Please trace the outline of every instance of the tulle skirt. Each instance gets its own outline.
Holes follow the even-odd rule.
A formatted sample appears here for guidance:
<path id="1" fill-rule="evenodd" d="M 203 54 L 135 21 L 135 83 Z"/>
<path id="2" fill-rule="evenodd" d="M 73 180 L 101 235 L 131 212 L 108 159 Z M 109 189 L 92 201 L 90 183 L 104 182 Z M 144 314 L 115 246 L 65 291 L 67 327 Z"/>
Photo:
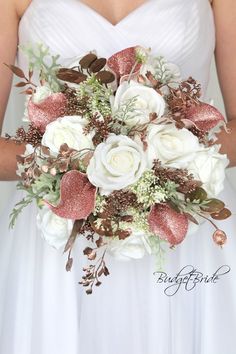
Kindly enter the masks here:
<path id="1" fill-rule="evenodd" d="M 215 282 L 200 282 L 191 290 L 183 284 L 173 297 L 166 295 L 165 290 L 171 283 L 159 283 L 157 275 L 152 274 L 155 270 L 155 258 L 147 256 L 140 260 L 121 262 L 109 257 L 107 261 L 111 275 L 103 279 L 103 284 L 95 289 L 93 295 L 87 295 L 79 282 L 82 276 L 82 267 L 88 262 L 82 253 L 84 240 L 78 239 L 73 252 L 74 264 L 71 272 L 65 272 L 66 256 L 50 247 L 41 237 L 36 227 L 36 209 L 34 205 L 25 209 L 18 219 L 14 230 L 8 230 L 9 214 L 15 202 L 21 199 L 21 193 L 16 193 L 15 198 L 5 209 L 0 222 L 0 353 L 7 354 L 162 354 L 235 354 L 236 304 L 236 220 L 235 215 L 223 222 L 218 222 L 219 227 L 223 228 L 228 236 L 228 241 L 222 249 L 212 242 L 213 227 L 206 221 L 195 234 L 189 235 L 185 241 L 174 250 L 168 249 L 164 271 L 172 278 L 186 265 L 194 267 L 205 276 L 210 276 L 223 265 L 230 267 L 230 272 L 221 277 Z M 236 212 L 236 196 L 228 183 L 221 197 L 232 211 Z"/>

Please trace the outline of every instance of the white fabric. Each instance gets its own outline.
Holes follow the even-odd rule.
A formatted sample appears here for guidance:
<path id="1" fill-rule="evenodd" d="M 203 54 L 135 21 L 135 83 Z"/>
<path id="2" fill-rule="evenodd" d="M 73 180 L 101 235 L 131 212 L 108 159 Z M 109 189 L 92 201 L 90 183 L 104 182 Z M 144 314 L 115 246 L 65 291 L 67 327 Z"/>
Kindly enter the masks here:
<path id="1" fill-rule="evenodd" d="M 96 289 L 93 295 L 87 296 L 78 282 L 82 275 L 81 267 L 87 263 L 82 254 L 82 241 L 77 242 L 74 252 L 75 263 L 71 273 L 67 273 L 64 269 L 66 258 L 43 241 L 37 231 L 35 219 L 36 211 L 34 206 L 28 207 L 19 218 L 13 231 L 8 231 L 8 216 L 15 202 L 21 198 L 21 193 L 16 193 L 15 200 L 6 208 L 0 224 L 0 354 L 194 354 L 236 354 L 234 335 L 236 327 L 236 259 L 235 216 L 228 220 L 216 223 L 228 233 L 228 242 L 223 249 L 216 246 L 211 239 L 213 229 L 210 224 L 204 223 L 196 234 L 190 235 L 183 244 L 168 252 L 166 263 L 166 271 L 173 276 L 184 266 L 189 264 L 198 268 L 203 274 L 211 274 L 224 264 L 231 266 L 231 272 L 222 278 L 215 284 L 200 284 L 193 290 L 188 292 L 182 288 L 174 297 L 167 297 L 163 292 L 165 286 L 156 283 L 156 279 L 153 274 L 154 261 L 150 256 L 140 260 L 122 263 L 109 257 L 108 262 L 111 275 L 104 279 L 101 287 Z M 205 91 L 208 81 L 210 65 L 215 43 L 213 15 L 208 0 L 149 0 L 115 26 L 84 4 L 77 0 L 34 0 L 20 22 L 19 39 L 21 44 L 31 41 L 43 41 L 56 53 L 61 53 L 62 61 L 95 48 L 100 55 L 107 56 L 125 47 L 140 44 L 151 48 L 156 53 L 179 65 L 185 77 L 191 75 L 201 82 Z M 235 195 L 227 182 L 225 189 L 221 196 L 232 211 L 236 211 Z M 18 59 L 21 66 L 27 67 L 23 57 L 20 53 Z"/>

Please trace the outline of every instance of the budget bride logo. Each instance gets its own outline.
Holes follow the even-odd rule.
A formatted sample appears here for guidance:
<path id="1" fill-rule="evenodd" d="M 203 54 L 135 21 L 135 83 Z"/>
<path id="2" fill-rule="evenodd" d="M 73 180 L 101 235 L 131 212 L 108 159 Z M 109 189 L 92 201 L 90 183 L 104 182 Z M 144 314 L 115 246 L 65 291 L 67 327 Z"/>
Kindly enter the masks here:
<path id="1" fill-rule="evenodd" d="M 177 273 L 173 276 L 168 275 L 167 273 L 162 271 L 158 271 L 154 272 L 156 279 L 156 283 L 159 284 L 165 285 L 164 292 L 167 296 L 172 296 L 176 294 L 181 288 L 185 289 L 186 291 L 190 291 L 194 289 L 200 285 L 212 285 L 217 283 L 221 278 L 229 273 L 231 269 L 229 265 L 223 265 L 218 268 L 213 274 L 204 274 L 198 270 L 198 269 L 191 265 L 186 265 Z"/>

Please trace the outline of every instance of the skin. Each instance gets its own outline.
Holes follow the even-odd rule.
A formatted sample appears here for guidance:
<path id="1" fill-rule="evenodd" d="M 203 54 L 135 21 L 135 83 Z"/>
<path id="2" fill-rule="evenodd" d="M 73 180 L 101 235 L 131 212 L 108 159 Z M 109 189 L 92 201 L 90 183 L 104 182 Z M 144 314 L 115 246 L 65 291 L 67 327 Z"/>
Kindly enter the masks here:
<path id="1" fill-rule="evenodd" d="M 214 13 L 216 29 L 216 46 L 215 55 L 219 80 L 225 106 L 228 123 L 228 127 L 231 131 L 230 135 L 223 131 L 218 136 L 218 143 L 222 144 L 221 152 L 226 153 L 230 160 L 230 166 L 236 166 L 236 97 L 235 83 L 236 81 L 236 64 L 235 60 L 236 50 L 236 0 L 213 0 L 212 5 Z M 20 19 L 29 5 L 31 1 L 27 0 L 0 0 L 0 6 L 1 10 L 0 17 L 0 63 L 14 63 L 17 49 L 18 35 L 18 27 Z M 146 0 L 133 0 L 128 2 L 124 0 L 84 0 L 83 3 L 92 8 L 114 25 L 121 21 L 125 17 L 136 8 L 143 4 Z M 0 180 L 13 180 L 17 179 L 16 172 L 16 155 L 24 153 L 24 145 L 17 145 L 13 142 L 7 142 L 4 138 L 0 138 L 0 149 L 1 153 L 0 162 Z M 1 130 L 12 81 L 12 74 L 4 65 L 0 65 L 0 130 Z"/>

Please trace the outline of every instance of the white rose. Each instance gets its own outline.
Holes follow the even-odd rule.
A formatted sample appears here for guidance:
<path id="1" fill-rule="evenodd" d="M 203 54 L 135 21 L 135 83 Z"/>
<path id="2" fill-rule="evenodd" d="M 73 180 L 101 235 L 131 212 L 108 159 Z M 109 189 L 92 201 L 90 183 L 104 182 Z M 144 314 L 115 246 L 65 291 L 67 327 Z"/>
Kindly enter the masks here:
<path id="1" fill-rule="evenodd" d="M 86 134 L 84 132 L 84 128 L 86 124 L 86 120 L 79 116 L 65 116 L 54 121 L 47 125 L 46 130 L 43 136 L 42 141 L 42 145 L 49 147 L 51 152 L 55 154 L 59 153 L 60 146 L 65 143 L 71 148 L 78 150 L 86 149 L 90 149 L 94 148 L 92 140 L 93 135 L 92 133 Z"/>
<path id="2" fill-rule="evenodd" d="M 144 124 L 149 122 L 149 114 L 155 112 L 159 118 L 160 117 L 163 116 L 165 109 L 165 102 L 162 96 L 158 93 L 152 88 L 142 85 L 134 81 L 129 82 L 125 81 L 119 87 L 116 93 L 114 103 L 114 112 L 117 112 L 121 106 L 133 99 L 134 99 L 134 111 L 127 113 L 124 121 L 128 126 L 132 126 L 138 124 Z"/>
<path id="3" fill-rule="evenodd" d="M 152 253 L 151 248 L 147 240 L 147 236 L 145 235 L 143 231 L 135 230 L 134 230 L 130 236 L 123 240 L 120 240 L 117 238 L 112 239 L 108 244 L 108 253 L 118 260 L 125 261 L 127 261 L 133 259 L 139 259 L 143 258 L 146 254 L 150 254 Z"/>
<path id="4" fill-rule="evenodd" d="M 193 174 L 195 178 L 199 180 L 203 183 L 203 187 L 207 192 L 210 197 L 216 196 L 222 191 L 224 187 L 223 183 L 225 178 L 225 170 L 229 162 L 227 156 L 219 153 L 219 145 L 216 145 L 198 152 L 195 157 L 193 161 L 189 164 L 188 168 L 189 172 Z"/>
<path id="5" fill-rule="evenodd" d="M 52 91 L 49 87 L 45 86 L 39 86 L 36 88 L 36 92 L 32 95 L 32 101 L 34 104 L 38 104 L 40 103 L 54 93 Z"/>
<path id="6" fill-rule="evenodd" d="M 110 135 L 106 141 L 98 145 L 91 160 L 87 169 L 87 174 L 89 179 L 92 184 L 102 189 L 101 194 L 108 194 L 115 190 L 119 190 L 128 186 L 136 182 L 140 178 L 146 167 L 145 157 L 142 145 L 140 145 L 128 137 L 121 135 Z"/>
<path id="7" fill-rule="evenodd" d="M 62 218 L 53 213 L 49 208 L 45 206 L 39 212 L 37 216 L 37 225 L 41 232 L 42 236 L 51 247 L 52 245 L 55 249 L 59 249 L 65 246 L 73 227 L 73 223 L 72 220 Z"/>
<path id="8" fill-rule="evenodd" d="M 195 155 L 196 151 L 200 150 L 200 145 L 197 137 L 193 135 L 190 131 L 184 128 L 180 129 L 176 128 L 174 124 L 165 125 L 163 124 L 153 124 L 149 126 L 147 137 L 147 142 L 148 146 L 146 151 L 148 162 L 148 167 L 151 168 L 153 164 L 153 159 L 159 159 L 162 163 L 171 167 L 182 168 L 186 168 L 191 160 L 192 161 Z"/>

